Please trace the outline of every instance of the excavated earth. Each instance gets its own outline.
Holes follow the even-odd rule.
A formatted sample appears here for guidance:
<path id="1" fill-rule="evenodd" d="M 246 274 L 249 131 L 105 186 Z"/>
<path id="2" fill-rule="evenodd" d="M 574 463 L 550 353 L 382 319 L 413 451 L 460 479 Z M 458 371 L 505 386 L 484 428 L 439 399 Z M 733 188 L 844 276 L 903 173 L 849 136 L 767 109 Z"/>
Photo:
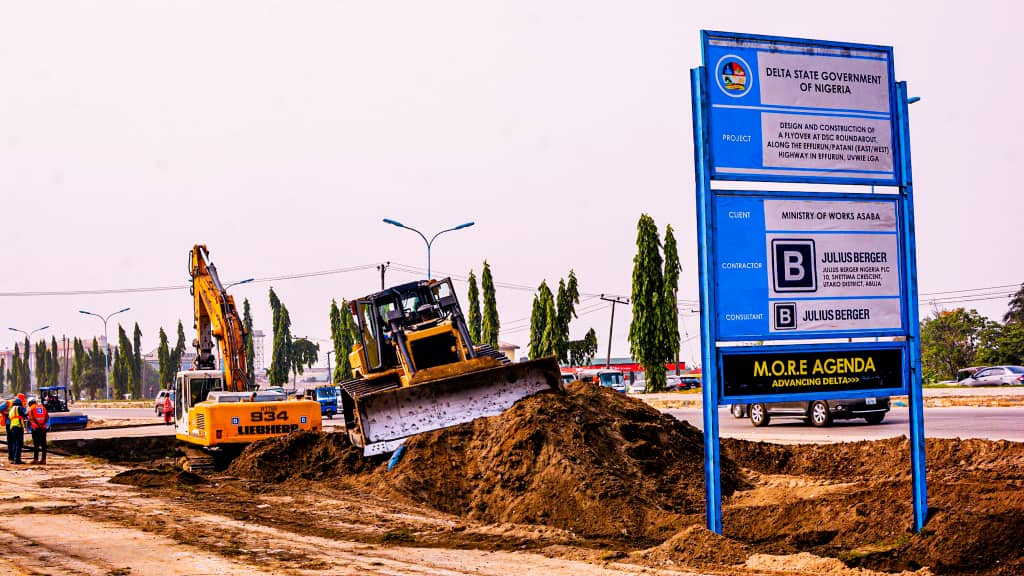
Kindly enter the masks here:
<path id="1" fill-rule="evenodd" d="M 591 385 L 575 384 L 564 394 L 542 394 L 523 400 L 502 415 L 415 437 L 407 441 L 402 457 L 389 472 L 387 459 L 366 459 L 339 434 L 300 433 L 251 445 L 224 471 L 205 478 L 174 469 L 167 441 L 120 439 L 116 449 L 103 442 L 68 444 L 60 449 L 119 463 L 111 481 L 157 499 L 259 529 L 285 530 L 300 536 L 379 547 L 460 551 L 460 566 L 470 573 L 472 550 L 520 553 L 501 570 L 556 573 L 525 559 L 540 557 L 572 565 L 563 573 L 634 573 L 645 570 L 726 574 L 869 574 L 893 572 L 1006 576 L 1024 573 L 1024 444 L 1003 441 L 929 440 L 927 446 L 930 518 L 923 533 L 913 534 L 908 440 L 904 439 L 820 445 L 779 445 L 722 439 L 723 537 L 704 530 L 703 439 L 700 431 L 627 396 Z M 132 517 L 127 510 L 90 506 L 90 518 L 125 523 L 194 547 L 217 535 Z M 275 557 L 273 565 L 290 574 L 312 567 L 331 573 L 331 561 L 296 552 Z M 82 485 L 73 475 L 45 486 Z M 236 561 L 247 561 L 247 554 L 224 551 Z"/>

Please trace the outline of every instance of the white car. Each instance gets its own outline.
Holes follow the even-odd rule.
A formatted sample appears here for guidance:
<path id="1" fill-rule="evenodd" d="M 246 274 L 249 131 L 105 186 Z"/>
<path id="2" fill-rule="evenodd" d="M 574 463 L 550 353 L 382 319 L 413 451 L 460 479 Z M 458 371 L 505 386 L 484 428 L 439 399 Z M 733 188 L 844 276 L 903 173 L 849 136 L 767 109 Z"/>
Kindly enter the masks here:
<path id="1" fill-rule="evenodd" d="M 991 386 L 1014 385 L 1024 385 L 1024 367 L 1011 365 L 1005 365 L 1003 366 L 994 366 L 981 369 L 977 371 L 972 375 L 963 379 L 958 383 L 962 386 Z"/>
<path id="2" fill-rule="evenodd" d="M 171 393 L 171 390 L 160 390 L 157 395 L 155 401 L 155 413 L 159 416 L 163 416 L 163 411 L 165 400 Z"/>

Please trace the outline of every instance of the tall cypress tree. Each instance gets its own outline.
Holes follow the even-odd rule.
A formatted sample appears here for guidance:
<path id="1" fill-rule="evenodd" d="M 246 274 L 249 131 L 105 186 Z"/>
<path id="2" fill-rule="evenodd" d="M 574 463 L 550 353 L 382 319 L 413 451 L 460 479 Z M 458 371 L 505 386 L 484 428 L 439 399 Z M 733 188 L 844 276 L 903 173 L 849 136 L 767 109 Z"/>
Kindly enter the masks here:
<path id="1" fill-rule="evenodd" d="M 556 318 L 557 322 L 556 347 L 555 351 L 558 356 L 560 362 L 565 363 L 569 361 L 568 357 L 570 326 L 571 320 L 576 316 L 575 307 L 579 302 L 579 296 L 578 283 L 573 269 L 570 272 L 567 281 L 560 279 L 558 289 Z"/>
<path id="2" fill-rule="evenodd" d="M 51 337 L 51 357 L 52 371 L 50 377 L 50 385 L 55 386 L 61 383 L 61 364 L 60 351 L 55 336 Z"/>
<path id="3" fill-rule="evenodd" d="M 118 326 L 118 346 L 115 364 L 116 368 L 115 373 L 114 388 L 116 393 L 116 397 L 122 397 L 132 391 L 133 393 L 135 377 L 134 371 L 132 367 L 134 356 L 132 343 L 129 339 L 126 332 L 120 324 Z"/>
<path id="4" fill-rule="evenodd" d="M 158 360 L 159 384 L 160 388 L 169 388 L 172 386 L 178 367 L 172 365 L 171 358 L 171 353 L 168 338 L 162 326 L 159 330 L 159 340 L 157 352 Z"/>
<path id="5" fill-rule="evenodd" d="M 355 342 L 355 332 L 353 319 L 347 301 L 343 300 L 342 304 L 339 308 L 336 301 L 332 299 L 330 314 L 332 342 L 336 363 L 332 371 L 332 382 L 339 382 L 352 378 L 352 368 L 349 357 Z"/>
<path id="6" fill-rule="evenodd" d="M 545 338 L 545 334 L 549 333 L 548 326 L 548 308 L 554 308 L 554 297 L 545 279 L 538 288 L 538 294 L 534 297 L 531 315 L 529 354 L 531 359 L 536 359 L 554 354 L 555 350 L 549 347 L 551 337 Z"/>
<path id="7" fill-rule="evenodd" d="M 665 325 L 666 349 L 666 361 L 675 361 L 677 376 L 679 372 L 679 350 L 680 346 L 679 321 L 677 302 L 678 283 L 681 269 L 673 229 L 670 223 L 666 228 L 664 247 L 664 265 L 663 280 L 664 284 L 663 317 Z"/>
<path id="8" fill-rule="evenodd" d="M 274 339 L 271 366 L 269 372 L 270 384 L 275 385 L 287 384 L 291 365 L 291 349 L 290 316 L 286 308 L 271 287 L 269 291 L 269 298 L 273 314 L 273 323 Z"/>
<path id="9" fill-rule="evenodd" d="M 23 359 L 21 369 L 21 382 L 19 392 L 28 393 L 31 389 L 31 368 L 30 347 L 30 343 L 27 337 L 24 342 L 25 346 L 23 350 Z"/>
<path id="10" fill-rule="evenodd" d="M 131 383 L 130 390 L 132 397 L 137 399 L 142 397 L 143 379 L 143 363 L 141 346 L 142 344 L 142 333 L 137 322 L 134 325 L 131 364 Z"/>
<path id="11" fill-rule="evenodd" d="M 648 214 L 642 214 L 637 225 L 637 247 L 632 278 L 632 319 L 629 332 L 630 352 L 633 358 L 644 367 L 648 391 L 660 391 L 665 389 L 666 375 L 665 366 L 666 342 L 663 300 L 665 292 L 660 240 L 654 220 Z"/>
<path id="12" fill-rule="evenodd" d="M 467 318 L 470 337 L 474 343 L 481 343 L 481 328 L 482 320 L 479 299 L 480 295 L 475 274 L 471 269 L 468 279 L 468 314 Z"/>
<path id="13" fill-rule="evenodd" d="M 243 324 L 246 330 L 245 343 L 245 351 L 248 381 L 255 386 L 255 352 L 253 338 L 253 322 L 251 312 L 250 304 L 247 298 L 243 300 Z"/>
<path id="14" fill-rule="evenodd" d="M 482 281 L 483 303 L 483 310 L 481 328 L 481 343 L 490 345 L 496 349 L 498 345 L 498 337 L 500 329 L 500 324 L 496 302 L 495 288 L 490 268 L 486 259 L 483 264 Z"/>
<path id="15" fill-rule="evenodd" d="M 5 389 L 6 371 L 6 362 L 5 358 L 0 358 L 0 396 L 4 393 Z"/>
<path id="16" fill-rule="evenodd" d="M 37 387 L 46 385 L 45 382 L 47 381 L 49 372 L 49 356 L 46 340 L 41 340 L 35 345 L 34 355 L 35 371 Z M 25 389 L 31 391 L 31 387 Z"/>

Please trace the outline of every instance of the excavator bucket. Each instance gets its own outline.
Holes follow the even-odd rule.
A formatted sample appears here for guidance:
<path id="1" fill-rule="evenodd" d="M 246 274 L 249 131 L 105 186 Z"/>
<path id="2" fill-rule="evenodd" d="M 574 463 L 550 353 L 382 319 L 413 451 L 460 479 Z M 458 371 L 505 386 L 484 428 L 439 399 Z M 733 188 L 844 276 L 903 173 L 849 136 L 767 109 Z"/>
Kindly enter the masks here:
<path id="1" fill-rule="evenodd" d="M 343 407 L 350 438 L 355 445 L 363 448 L 365 457 L 394 451 L 404 440 L 413 435 L 469 422 L 477 418 L 501 414 L 520 399 L 548 390 L 561 391 L 562 385 L 557 362 L 553 357 L 525 362 L 493 366 L 445 377 L 425 379 L 422 383 L 400 388 L 397 384 L 376 384 L 369 381 L 358 380 L 341 383 Z"/>

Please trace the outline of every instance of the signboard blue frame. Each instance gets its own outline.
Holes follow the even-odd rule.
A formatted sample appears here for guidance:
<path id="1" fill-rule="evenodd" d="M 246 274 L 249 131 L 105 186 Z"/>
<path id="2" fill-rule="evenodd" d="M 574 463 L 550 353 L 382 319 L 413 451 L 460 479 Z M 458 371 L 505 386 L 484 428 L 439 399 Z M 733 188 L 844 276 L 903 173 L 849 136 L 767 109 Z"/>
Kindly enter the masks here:
<path id="1" fill-rule="evenodd" d="M 900 184 L 896 99 L 892 47 L 789 38 L 785 37 L 702 31 L 702 52 L 706 91 L 709 168 L 712 179 L 731 180 L 891 185 Z"/>
<path id="2" fill-rule="evenodd" d="M 704 370 L 703 405 L 707 528 L 721 534 L 722 526 L 718 408 L 721 403 L 794 400 L 807 398 L 868 397 L 884 393 L 908 395 L 914 530 L 921 531 L 927 518 L 927 501 L 913 197 L 906 82 L 893 82 L 892 48 L 887 47 L 756 35 L 701 31 L 704 66 L 691 70 L 701 309 L 702 365 Z M 810 197 L 831 200 L 874 200 L 896 203 L 899 269 L 900 328 L 850 332 L 848 337 L 900 336 L 889 342 L 825 343 L 810 345 L 728 346 L 728 340 L 762 340 L 721 331 L 716 259 L 721 244 L 730 241 L 716 233 L 715 205 L 718 198 L 745 194 L 779 201 Z M 902 379 L 899 386 L 881 385 L 858 391 L 811 392 L 726 396 L 722 374 L 725 361 L 747 354 L 777 354 L 784 350 L 788 353 L 808 352 L 899 351 Z M 865 193 L 847 197 L 809 191 L 790 193 L 724 191 L 712 189 L 712 179 L 799 183 L 864 185 Z M 801 339 L 836 338 L 841 332 L 830 330 L 820 334 L 804 334 Z M 898 193 L 874 194 L 874 185 L 898 185 Z M 792 243 L 784 248 L 798 263 L 801 248 Z M 875 163 L 868 171 L 849 167 L 851 162 Z M 785 341 L 788 337 L 771 334 L 765 339 Z M 792 151 L 773 160 L 770 155 L 781 150 Z M 803 116 L 816 116 L 829 119 L 818 123 Z M 857 138 L 829 138 L 843 133 Z M 802 101 L 801 92 L 815 93 Z M 767 92 L 757 85 L 771 83 Z M 883 131 L 877 121 L 888 122 Z M 809 79 L 812 86 L 799 85 Z M 821 88 L 812 84 L 821 79 Z"/>
<path id="3" fill-rule="evenodd" d="M 729 191 L 717 191 L 711 199 L 713 281 L 716 292 L 716 341 L 799 340 L 818 338 L 888 337 L 906 336 L 908 304 L 903 263 L 906 258 L 898 224 L 901 219 L 899 196 L 808 192 Z M 806 244 L 808 256 L 817 256 L 817 263 L 809 257 L 800 264 L 810 270 L 808 286 L 781 290 L 773 285 L 785 271 L 785 263 L 774 256 L 784 237 L 791 244 Z M 828 249 L 834 245 L 843 246 L 850 244 L 863 248 L 855 251 Z M 795 221 L 790 224 L 779 223 L 788 216 Z M 775 206 L 774 215 L 765 208 Z M 785 323 L 778 315 L 785 314 Z"/>

